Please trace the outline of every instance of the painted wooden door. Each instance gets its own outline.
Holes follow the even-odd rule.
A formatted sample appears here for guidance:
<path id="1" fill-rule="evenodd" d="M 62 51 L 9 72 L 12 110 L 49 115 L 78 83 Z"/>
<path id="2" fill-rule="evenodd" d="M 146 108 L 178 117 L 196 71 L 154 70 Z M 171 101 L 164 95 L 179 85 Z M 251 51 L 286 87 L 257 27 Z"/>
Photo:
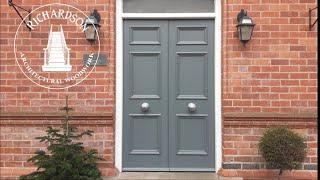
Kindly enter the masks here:
<path id="1" fill-rule="evenodd" d="M 213 49 L 213 20 L 125 20 L 124 25 L 124 95 L 123 144 L 123 170 L 128 171 L 214 171 L 214 143 L 213 90 Z"/>

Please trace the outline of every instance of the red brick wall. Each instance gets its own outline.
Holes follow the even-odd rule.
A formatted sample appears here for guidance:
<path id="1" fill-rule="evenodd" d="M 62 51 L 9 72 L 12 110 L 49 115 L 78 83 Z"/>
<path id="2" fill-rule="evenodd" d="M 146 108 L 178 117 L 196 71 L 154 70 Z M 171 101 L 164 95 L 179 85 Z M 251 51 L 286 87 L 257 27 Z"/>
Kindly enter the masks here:
<path id="1" fill-rule="evenodd" d="M 19 68 L 15 60 L 13 44 L 15 33 L 21 20 L 13 8 L 9 7 L 6 0 L 0 0 L 0 21 L 1 19 L 0 34 L 1 38 L 0 43 L 1 47 L 0 54 L 0 89 L 1 111 L 12 115 L 11 120 L 1 123 L 0 142 L 0 179 L 4 178 L 15 177 L 29 172 L 33 170 L 30 163 L 25 162 L 38 148 L 43 148 L 45 144 L 41 144 L 33 138 L 45 134 L 45 129 L 50 122 L 45 114 L 56 112 L 65 104 L 65 97 L 69 95 L 69 105 L 74 109 L 74 114 L 81 113 L 85 116 L 87 113 L 104 114 L 113 114 L 115 103 L 115 0 L 39 0 L 14 0 L 14 3 L 28 9 L 34 9 L 42 5 L 50 3 L 64 3 L 75 7 L 83 11 L 88 15 L 93 9 L 97 9 L 101 16 L 100 31 L 101 52 L 107 56 L 107 66 L 97 66 L 87 79 L 77 86 L 64 90 L 50 90 L 38 86 L 25 77 Z M 85 146 L 97 148 L 99 153 L 107 160 L 99 163 L 100 169 L 104 175 L 113 175 L 117 172 L 114 168 L 114 122 L 111 118 L 107 124 L 75 124 L 82 129 L 92 130 L 96 133 L 92 137 L 83 139 Z M 92 46 L 86 41 L 83 33 L 76 33 L 71 29 L 65 28 L 64 32 L 67 42 L 71 49 L 72 60 L 82 63 L 82 54 L 85 52 L 89 54 L 90 50 L 97 51 L 97 45 Z M 43 53 L 42 48 L 46 46 L 46 42 L 40 41 L 40 38 L 47 38 L 47 34 L 41 34 L 38 39 L 42 46 L 40 52 L 33 54 L 35 58 L 40 58 L 42 64 L 43 58 L 41 55 Z M 31 113 L 42 114 L 42 119 L 38 117 L 36 121 L 29 121 L 25 114 Z M 40 44 L 29 42 L 23 42 L 18 45 L 24 45 L 29 48 L 36 48 Z M 22 115 L 18 123 L 14 116 L 18 114 Z M 21 32 L 28 34 L 33 34 L 25 28 Z M 44 28 L 44 33 L 48 33 L 48 28 Z M 22 10 L 22 15 L 27 15 Z M 61 122 L 55 120 L 54 123 Z"/>
<path id="2" fill-rule="evenodd" d="M 240 127 L 236 128 L 232 127 L 224 128 L 224 145 L 223 143 L 224 149 L 224 162 L 230 162 L 234 163 L 238 162 L 251 164 L 258 162 L 265 162 L 261 156 L 258 151 L 257 146 L 260 139 L 262 135 L 266 128 L 260 127 L 253 129 L 250 127 Z M 306 140 L 307 145 L 309 149 L 308 150 L 307 157 L 304 162 L 310 164 L 308 163 L 317 164 L 317 129 L 296 129 L 294 130 L 303 136 Z"/>
<path id="3" fill-rule="evenodd" d="M 7 112 L 56 112 L 64 103 L 65 96 L 69 95 L 70 104 L 77 112 L 113 112 L 115 96 L 115 37 L 114 33 L 115 25 L 115 4 L 114 0 L 103 0 L 99 1 L 85 0 L 76 0 L 72 1 L 64 0 L 57 0 L 53 1 L 49 0 L 36 1 L 30 0 L 19 0 L 13 2 L 27 9 L 34 9 L 41 5 L 57 2 L 71 5 L 83 11 L 88 15 L 93 9 L 97 9 L 101 16 L 101 28 L 99 33 L 101 45 L 101 52 L 107 56 L 108 62 L 107 66 L 97 66 L 90 76 L 77 86 L 64 90 L 50 90 L 40 87 L 28 80 L 20 70 L 15 60 L 13 42 L 17 28 L 21 21 L 14 9 L 9 7 L 6 0 L 1 2 L 1 27 L 0 31 L 1 35 L 1 72 L 0 76 L 1 80 L 1 110 Z M 65 38 L 70 42 L 72 60 L 82 63 L 82 54 L 91 50 L 97 51 L 97 45 L 92 46 L 86 41 L 83 33 L 76 33 L 71 29 L 64 29 Z M 38 54 L 33 54 L 42 61 L 41 56 L 43 52 L 41 47 Z M 29 42 L 27 47 L 35 48 L 40 45 Z M 25 28 L 20 32 L 33 34 Z M 47 34 L 40 34 L 42 38 L 47 38 Z M 43 28 L 44 33 L 48 33 L 48 29 Z M 42 47 L 46 47 L 46 41 L 43 42 Z M 23 11 L 22 15 L 26 15 Z"/>
<path id="4" fill-rule="evenodd" d="M 307 179 L 311 178 L 315 179 L 317 166 L 317 142 L 318 138 L 317 133 L 317 126 L 316 118 L 303 116 L 298 117 L 280 116 L 273 116 L 268 117 L 264 116 L 251 117 L 243 115 L 240 117 L 234 114 L 234 115 L 229 114 L 224 116 L 223 141 L 223 163 L 222 167 L 223 169 L 221 173 L 226 176 L 240 176 L 249 178 L 250 177 L 270 178 L 278 176 L 279 171 L 268 169 L 265 162 L 258 149 L 258 143 L 267 127 L 283 126 L 291 128 L 302 136 L 307 144 L 307 154 L 305 160 L 299 168 L 292 173 L 287 172 L 282 176 L 294 177 L 307 178 Z"/>
<path id="5" fill-rule="evenodd" d="M 277 175 L 277 171 L 267 170 L 263 159 L 257 148 L 257 144 L 265 128 L 286 125 L 303 135 L 307 139 L 308 153 L 306 160 L 300 169 L 291 174 L 286 172 L 285 176 L 309 178 L 315 179 L 317 164 L 317 129 L 316 125 L 317 101 L 317 25 L 309 32 L 308 8 L 316 8 L 317 4 L 315 0 L 227 0 L 222 2 L 223 21 L 222 71 L 223 139 L 223 167 L 221 174 L 225 176 L 234 176 L 270 178 Z M 237 20 L 236 18 L 241 9 L 245 9 L 256 25 L 253 32 L 252 39 L 244 47 L 239 40 L 236 30 Z M 317 19 L 317 13 L 313 12 L 313 20 Z"/>
<path id="6" fill-rule="evenodd" d="M 297 112 L 317 112 L 317 28 L 316 26 L 309 32 L 308 9 L 316 7 L 316 0 L 227 0 L 223 2 L 223 58 L 222 62 L 223 66 L 223 72 L 222 76 L 223 84 L 223 112 L 282 112 L 286 113 Z M 237 15 L 243 7 L 247 11 L 249 16 L 252 17 L 255 24 L 252 40 L 248 42 L 245 47 L 240 42 L 236 33 Z M 317 17 L 314 11 L 313 16 L 313 21 Z"/>
<path id="7" fill-rule="evenodd" d="M 0 167 L 0 177 L 4 179 L 9 179 L 7 178 L 23 175 L 31 172 L 35 170 L 33 164 L 25 161 L 32 156 L 33 156 L 34 152 L 40 149 L 45 150 L 47 146 L 43 143 L 38 143 L 40 142 L 34 138 L 45 135 L 45 132 L 47 125 L 34 125 L 36 124 L 22 125 L 11 124 L 9 125 L 2 126 L 1 130 Z M 85 147 L 93 148 L 97 149 L 100 156 L 104 158 L 105 160 L 98 163 L 100 170 L 104 176 L 113 176 L 116 172 L 113 165 L 114 161 L 114 143 L 113 126 L 104 124 L 99 126 L 94 124 L 82 124 L 77 126 L 79 131 L 90 130 L 88 129 L 95 131 L 92 137 L 87 136 L 81 139 L 81 142 L 83 142 Z"/>
<path id="8" fill-rule="evenodd" d="M 257 147 L 259 141 L 262 135 L 266 128 L 257 128 L 253 129 L 250 127 L 240 127 L 236 128 L 232 127 L 230 128 L 224 128 L 224 135 L 223 133 L 224 139 L 224 162 L 243 162 L 250 163 L 259 162 L 263 162 L 263 158 L 259 155 Z M 302 135 L 307 141 L 308 147 L 309 147 L 307 157 L 305 160 L 305 163 L 317 163 L 317 156 L 316 158 L 317 150 L 317 138 L 316 133 L 318 132 L 314 129 L 296 129 L 296 131 Z"/>
<path id="9" fill-rule="evenodd" d="M 249 118 L 238 121 L 232 125 L 228 125 L 226 113 L 254 113 L 251 117 L 261 113 L 317 113 L 317 30 L 315 26 L 312 31 L 308 31 L 308 9 L 317 6 L 315 0 L 227 0 L 222 2 L 222 37 L 222 101 L 224 118 L 223 123 L 223 163 L 237 163 L 241 165 L 248 163 L 263 163 L 261 158 L 257 153 L 256 144 L 266 126 L 252 126 L 258 122 Z M 59 107 L 63 106 L 65 96 L 69 94 L 70 104 L 77 112 L 106 113 L 114 113 L 115 103 L 115 0 L 75 0 L 71 1 L 63 0 L 16 0 L 13 2 L 26 8 L 34 8 L 42 4 L 57 2 L 70 4 L 88 13 L 96 7 L 102 17 L 100 39 L 102 43 L 102 53 L 106 54 L 108 59 L 108 65 L 99 67 L 83 82 L 77 86 L 66 90 L 50 90 L 39 87 L 31 82 L 22 74 L 15 61 L 13 51 L 13 40 L 15 31 L 21 21 L 16 13 L 2 0 L 0 6 L 1 10 L 0 17 L 1 23 L 0 30 L 1 36 L 0 43 L 1 47 L 0 56 L 0 85 L 1 111 L 8 112 L 38 112 L 44 114 L 48 112 L 57 112 Z M 25 165 L 30 172 L 29 165 L 25 161 L 37 144 L 33 138 L 44 133 L 45 121 L 43 125 L 31 124 L 26 125 L 10 124 L 1 124 L 0 148 L 1 156 L 1 176 L 15 176 L 26 173 Z M 92 143 L 97 145 L 99 152 L 109 160 L 101 168 L 105 174 L 114 174 L 113 163 L 114 140 L 113 119 L 110 124 L 97 126 L 93 124 L 80 127 L 94 130 L 99 135 L 85 140 L 86 144 Z M 243 7 L 256 24 L 251 41 L 244 48 L 236 35 L 236 16 Z M 315 148 L 314 143 L 317 138 L 315 125 L 309 126 L 307 122 L 299 122 L 299 132 L 308 138 L 309 148 L 309 154 L 305 164 L 314 164 L 318 156 L 314 154 Z M 253 175 L 253 172 L 240 171 L 236 170 L 237 173 L 225 171 L 225 175 Z M 81 46 L 88 45 L 83 35 L 75 45 Z M 275 121 L 274 126 L 297 121 L 292 117 L 288 122 L 280 121 Z M 245 127 L 239 125 L 239 123 L 250 124 Z M 242 137 L 233 139 L 229 136 Z M 310 118 L 313 123 L 315 118 Z M 23 154 L 29 151 L 29 155 Z M 244 157 L 250 156 L 249 160 Z M 99 138 L 101 134 L 103 140 Z"/>

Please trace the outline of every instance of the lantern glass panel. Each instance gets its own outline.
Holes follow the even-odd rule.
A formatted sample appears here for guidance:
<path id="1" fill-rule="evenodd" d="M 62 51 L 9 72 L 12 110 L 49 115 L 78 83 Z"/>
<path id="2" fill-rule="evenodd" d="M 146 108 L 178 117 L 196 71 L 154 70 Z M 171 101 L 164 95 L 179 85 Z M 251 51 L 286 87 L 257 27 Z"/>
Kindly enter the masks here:
<path id="1" fill-rule="evenodd" d="M 252 26 L 243 25 L 239 27 L 240 29 L 240 39 L 243 41 L 248 41 L 250 40 L 253 27 L 254 26 Z"/>
<path id="2" fill-rule="evenodd" d="M 95 40 L 96 36 L 96 34 L 95 29 L 93 25 L 89 25 L 85 32 L 86 38 L 88 40 Z"/>

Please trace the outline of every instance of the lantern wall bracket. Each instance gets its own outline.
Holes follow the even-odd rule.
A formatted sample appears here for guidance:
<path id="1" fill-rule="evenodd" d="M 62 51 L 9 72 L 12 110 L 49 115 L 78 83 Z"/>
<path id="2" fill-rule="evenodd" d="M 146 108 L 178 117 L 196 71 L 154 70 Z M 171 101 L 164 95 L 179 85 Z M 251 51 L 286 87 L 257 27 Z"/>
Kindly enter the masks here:
<path id="1" fill-rule="evenodd" d="M 319 8 L 317 7 L 313 8 L 309 8 L 309 30 L 311 31 L 314 26 L 317 22 L 318 20 L 318 16 L 315 21 L 312 22 L 312 11 L 316 10 L 317 9 Z"/>
<path id="2" fill-rule="evenodd" d="M 247 16 L 247 11 L 243 10 L 245 9 L 240 9 L 242 10 L 238 13 L 237 17 L 237 21 L 240 22 L 243 17 L 246 16 Z"/>
<path id="3" fill-rule="evenodd" d="M 91 11 L 90 17 L 91 16 L 95 17 L 98 23 L 100 23 L 101 17 L 97 10 L 95 8 L 92 13 Z"/>
<path id="4" fill-rule="evenodd" d="M 28 12 L 28 19 L 31 20 L 31 11 L 30 9 L 28 10 L 24 8 L 20 7 L 22 6 L 16 5 L 17 4 L 13 3 L 13 0 L 8 0 L 8 4 L 10 7 L 14 7 L 13 8 L 19 16 L 29 30 L 30 31 L 31 31 L 31 27 L 28 25 L 26 21 L 22 16 L 18 9 L 22 10 L 26 12 Z"/>

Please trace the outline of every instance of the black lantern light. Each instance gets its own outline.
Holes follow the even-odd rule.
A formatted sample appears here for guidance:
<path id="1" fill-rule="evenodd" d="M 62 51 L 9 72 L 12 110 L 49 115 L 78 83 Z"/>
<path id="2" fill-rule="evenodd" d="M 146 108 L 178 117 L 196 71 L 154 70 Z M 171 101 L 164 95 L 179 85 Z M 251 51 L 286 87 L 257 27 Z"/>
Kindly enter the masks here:
<path id="1" fill-rule="evenodd" d="M 255 25 L 252 20 L 248 15 L 247 17 L 247 12 L 242 9 L 241 10 L 238 14 L 237 17 L 238 24 L 237 27 L 238 35 L 240 39 L 240 41 L 244 44 L 248 42 L 251 38 L 253 30 Z"/>
<path id="2" fill-rule="evenodd" d="M 99 23 L 101 19 L 100 15 L 95 8 L 94 10 L 87 19 L 86 19 L 84 24 L 85 34 L 86 39 L 91 43 L 94 43 L 96 40 L 98 36 L 99 28 L 100 30 L 100 25 Z"/>

